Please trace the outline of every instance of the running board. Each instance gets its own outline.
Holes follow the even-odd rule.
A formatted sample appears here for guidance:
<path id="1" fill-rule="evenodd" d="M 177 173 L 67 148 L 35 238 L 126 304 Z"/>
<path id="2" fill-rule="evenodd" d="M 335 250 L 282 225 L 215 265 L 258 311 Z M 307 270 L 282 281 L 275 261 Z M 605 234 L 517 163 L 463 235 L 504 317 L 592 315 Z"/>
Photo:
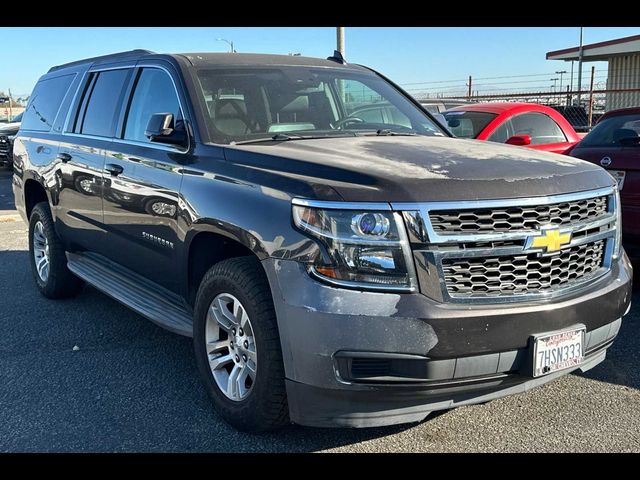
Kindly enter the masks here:
<path id="1" fill-rule="evenodd" d="M 94 253 L 73 253 L 67 252 L 68 267 L 71 272 L 104 293 L 162 327 L 173 332 L 192 337 L 192 316 L 184 305 L 181 297 L 161 286 L 120 265 Z"/>

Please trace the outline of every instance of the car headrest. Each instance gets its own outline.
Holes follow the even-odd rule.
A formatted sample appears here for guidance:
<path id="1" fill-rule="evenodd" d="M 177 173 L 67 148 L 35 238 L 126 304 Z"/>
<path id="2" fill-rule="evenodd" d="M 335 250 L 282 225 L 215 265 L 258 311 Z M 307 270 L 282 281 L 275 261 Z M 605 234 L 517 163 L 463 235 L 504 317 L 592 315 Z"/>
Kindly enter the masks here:
<path id="1" fill-rule="evenodd" d="M 244 100 L 236 99 L 225 98 L 221 98 L 216 101 L 215 105 L 214 114 L 215 118 L 237 118 L 243 115 L 247 114 L 246 104 L 245 104 Z"/>

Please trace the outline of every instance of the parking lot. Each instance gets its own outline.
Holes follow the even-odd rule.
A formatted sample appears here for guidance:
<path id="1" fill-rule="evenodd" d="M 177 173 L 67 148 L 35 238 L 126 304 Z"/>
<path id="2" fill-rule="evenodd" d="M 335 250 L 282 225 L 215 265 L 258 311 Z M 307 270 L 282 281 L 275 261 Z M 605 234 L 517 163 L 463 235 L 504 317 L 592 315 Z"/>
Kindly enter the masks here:
<path id="1" fill-rule="evenodd" d="M 10 173 L 4 170 L 0 172 L 0 330 L 0 452 L 41 451 L 98 452 L 111 451 L 253 451 L 258 452 L 279 451 L 399 452 L 404 451 L 448 452 L 640 451 L 640 355 L 639 292 L 634 293 L 634 305 L 604 363 L 585 374 L 571 375 L 532 391 L 478 406 L 466 407 L 435 414 L 420 424 L 363 430 L 314 429 L 291 426 L 273 434 L 245 435 L 229 427 L 216 415 L 199 380 L 192 352 L 191 340 L 163 330 L 88 286 L 78 298 L 64 301 L 49 301 L 38 294 L 32 280 L 27 257 L 27 227 L 13 211 Z"/>

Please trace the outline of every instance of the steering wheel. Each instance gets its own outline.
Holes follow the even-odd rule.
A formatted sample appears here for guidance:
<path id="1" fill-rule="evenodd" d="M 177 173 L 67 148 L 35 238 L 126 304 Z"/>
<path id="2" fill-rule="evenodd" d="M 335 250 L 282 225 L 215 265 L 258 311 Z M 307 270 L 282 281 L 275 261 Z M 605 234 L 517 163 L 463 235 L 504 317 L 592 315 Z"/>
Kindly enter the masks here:
<path id="1" fill-rule="evenodd" d="M 332 127 L 335 129 L 340 129 L 350 123 L 362 123 L 366 122 L 362 119 L 358 117 L 345 117 L 345 118 L 338 120 L 335 122 L 333 122 Z"/>

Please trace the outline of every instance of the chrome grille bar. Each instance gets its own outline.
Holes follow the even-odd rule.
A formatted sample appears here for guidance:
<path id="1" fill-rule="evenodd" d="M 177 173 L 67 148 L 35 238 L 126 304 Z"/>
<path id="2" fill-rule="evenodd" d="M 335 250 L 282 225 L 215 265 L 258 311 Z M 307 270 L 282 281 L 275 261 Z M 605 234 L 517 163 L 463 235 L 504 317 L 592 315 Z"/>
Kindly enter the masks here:
<path id="1" fill-rule="evenodd" d="M 616 197 L 612 186 L 585 192 L 533 198 L 477 201 L 408 203 L 392 203 L 392 208 L 403 212 L 417 267 L 421 291 L 432 298 L 444 302 L 487 303 L 533 300 L 567 294 L 604 275 L 610 268 L 616 232 Z M 509 294 L 509 289 L 493 288 L 483 294 L 461 294 L 455 283 L 458 277 L 450 275 L 444 266 L 454 264 L 456 260 L 471 262 L 477 267 L 479 263 L 473 259 L 499 257 L 507 263 L 509 258 L 536 256 L 549 259 L 556 255 L 564 255 L 570 250 L 595 252 L 591 247 L 597 243 L 595 263 L 590 263 L 586 273 L 566 282 L 554 282 L 546 288 L 515 289 Z M 550 253 L 527 249 L 528 241 L 532 236 L 541 235 L 542 229 L 530 227 L 500 231 L 481 231 L 445 233 L 433 229 L 431 212 L 457 212 L 475 209 L 487 210 L 542 205 L 558 205 L 592 199 L 586 203 L 594 208 L 595 212 L 583 212 L 572 221 L 559 224 L 550 223 L 538 226 L 572 233 L 571 241 L 558 252 Z M 530 263 L 534 268 L 524 276 L 536 277 L 535 266 L 542 268 L 548 261 Z"/>

